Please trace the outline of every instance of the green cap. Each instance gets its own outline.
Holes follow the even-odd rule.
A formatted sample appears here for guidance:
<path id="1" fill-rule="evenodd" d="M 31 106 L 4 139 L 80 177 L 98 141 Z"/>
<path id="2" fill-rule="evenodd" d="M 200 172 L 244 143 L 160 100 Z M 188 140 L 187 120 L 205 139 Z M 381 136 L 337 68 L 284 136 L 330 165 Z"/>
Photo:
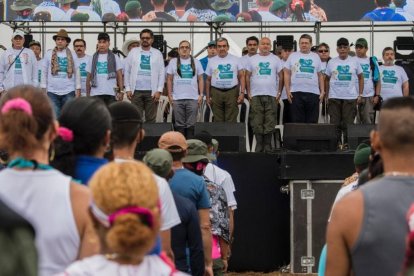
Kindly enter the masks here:
<path id="1" fill-rule="evenodd" d="M 364 143 L 361 143 L 357 148 L 354 155 L 354 165 L 356 166 L 360 166 L 366 164 L 368 164 L 369 160 L 369 157 L 371 153 L 371 147 L 368 145 Z"/>
<path id="2" fill-rule="evenodd" d="M 285 0 L 274 0 L 273 4 L 270 8 L 269 10 L 272 12 L 279 10 L 279 9 L 287 7 L 287 4 Z"/>
<path id="3" fill-rule="evenodd" d="M 368 43 L 366 39 L 364 38 L 361 38 L 357 39 L 357 40 L 355 44 L 355 46 L 359 46 L 357 45 L 364 47 L 364 48 L 368 48 Z"/>
<path id="4" fill-rule="evenodd" d="M 132 1 L 128 1 L 125 5 L 125 12 L 128 12 L 134 10 L 141 9 L 141 5 L 139 1 L 131 0 Z"/>
<path id="5" fill-rule="evenodd" d="M 152 169 L 154 173 L 161 177 L 167 177 L 170 172 L 172 168 L 173 160 L 171 154 L 167 151 L 163 149 L 154 149 L 152 150 L 147 152 L 143 159 L 143 161 L 146 165 Z"/>
<path id="6" fill-rule="evenodd" d="M 20 11 L 30 9 L 35 9 L 37 6 L 31 2 L 33 1 L 31 0 L 15 0 L 11 6 L 10 7 L 11 10 L 16 11 Z"/>
<path id="7" fill-rule="evenodd" d="M 187 147 L 188 154 L 182 160 L 182 162 L 187 163 L 191 163 L 201 161 L 209 162 L 209 160 L 207 154 L 208 152 L 207 145 L 203 142 L 199 140 L 193 139 L 189 139 L 191 140 L 187 140 L 188 148 Z"/>

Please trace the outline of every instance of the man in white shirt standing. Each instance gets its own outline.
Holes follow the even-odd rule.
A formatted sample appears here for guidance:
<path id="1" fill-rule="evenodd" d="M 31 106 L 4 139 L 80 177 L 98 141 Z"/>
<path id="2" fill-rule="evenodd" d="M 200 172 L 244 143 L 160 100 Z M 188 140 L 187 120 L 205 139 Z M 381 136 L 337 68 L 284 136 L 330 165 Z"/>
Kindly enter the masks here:
<path id="1" fill-rule="evenodd" d="M 357 59 L 361 67 L 363 72 L 364 82 L 364 89 L 363 96 L 357 110 L 357 119 L 359 123 L 366 124 L 373 124 L 375 120 L 374 118 L 375 116 L 374 105 L 378 103 L 381 86 L 379 76 L 379 66 L 376 57 L 367 57 L 368 45 L 366 39 L 360 38 L 356 41 L 355 46 Z M 376 81 L 373 77 L 373 72 L 374 74 L 376 69 L 377 75 Z"/>
<path id="2" fill-rule="evenodd" d="M 55 40 L 56 46 L 52 49 L 48 50 L 44 58 L 41 77 L 41 87 L 51 100 L 57 119 L 59 116 L 61 110 L 65 103 L 75 97 L 75 90 L 78 90 L 76 94 L 80 95 L 80 91 L 81 87 L 78 67 L 76 56 L 77 55 L 67 48 L 67 47 L 71 40 L 66 30 L 62 29 L 52 38 Z"/>
<path id="3" fill-rule="evenodd" d="M 157 108 L 159 99 L 163 90 L 165 81 L 165 70 L 163 57 L 160 51 L 151 47 L 154 39 L 154 35 L 152 31 L 148 29 L 144 29 L 140 33 L 141 46 L 131 50 L 124 62 L 124 78 L 125 89 L 128 98 L 133 104 L 137 106 L 141 113 L 145 115 L 145 121 L 151 123 L 155 122 Z"/>
<path id="4" fill-rule="evenodd" d="M 287 98 L 291 104 L 290 108 L 291 112 L 291 123 L 317 123 L 319 115 L 319 104 L 323 99 L 325 95 L 324 84 L 324 78 L 322 72 L 322 67 L 320 57 L 315 53 L 311 52 L 312 42 L 312 37 L 307 34 L 303 34 L 300 38 L 299 43 L 300 51 L 291 54 L 284 65 L 284 83 L 286 90 Z"/>
<path id="5" fill-rule="evenodd" d="M 256 152 L 271 151 L 271 139 L 276 123 L 276 110 L 277 98 L 280 97 L 283 83 L 283 77 L 282 64 L 279 58 L 270 52 L 271 48 L 271 40 L 265 37 L 260 40 L 259 47 L 259 54 L 249 58 L 246 68 L 246 85 L 249 100 L 251 104 L 252 120 L 251 122 L 257 143 L 256 148 Z"/>
<path id="6" fill-rule="evenodd" d="M 41 46 L 40 42 L 34 40 L 29 43 L 29 47 L 34 53 L 37 60 L 37 74 L 38 85 L 40 85 L 41 79 L 42 66 L 43 60 L 41 56 Z"/>
<path id="7" fill-rule="evenodd" d="M 357 105 L 361 103 L 364 89 L 364 82 L 363 71 L 357 59 L 349 56 L 350 47 L 349 46 L 349 41 L 345 38 L 340 38 L 337 42 L 337 51 L 339 56 L 330 60 L 328 63 L 325 74 L 326 74 L 326 87 L 329 87 L 328 95 L 329 97 L 329 106 L 328 110 L 330 117 L 330 123 L 336 125 L 337 138 L 338 144 L 338 149 L 348 150 L 347 124 L 354 124 Z M 342 134 L 343 136 L 343 144 L 342 141 Z"/>
<path id="8" fill-rule="evenodd" d="M 73 46 L 75 53 L 76 53 L 79 66 L 80 77 L 81 87 L 81 91 L 80 89 L 81 94 L 76 96 L 86 96 L 86 83 L 87 73 L 86 68 L 90 61 L 91 63 L 91 56 L 86 54 L 86 42 L 84 39 L 78 38 L 73 41 Z"/>
<path id="9" fill-rule="evenodd" d="M 238 113 L 238 104 L 242 103 L 244 99 L 245 83 L 243 68 L 241 59 L 228 53 L 229 49 L 228 40 L 222 37 L 216 41 L 218 55 L 211 59 L 208 64 L 206 71 L 207 78 L 206 83 L 206 98 L 209 104 L 211 105 L 215 122 L 236 122 Z"/>
<path id="10" fill-rule="evenodd" d="M 406 73 L 402 67 L 394 64 L 395 60 L 395 53 L 392 47 L 385 47 L 382 53 L 383 57 L 383 65 L 380 66 L 381 90 L 380 94 L 384 101 L 394 97 L 409 96 L 409 86 L 408 77 Z"/>
<path id="11" fill-rule="evenodd" d="M 29 84 L 34 86 L 38 85 L 37 61 L 35 55 L 31 49 L 25 48 L 23 46 L 25 41 L 24 32 L 20 30 L 17 30 L 13 33 L 11 41 L 13 46 L 5 51 L 0 58 L 0 95 L 4 92 L 15 86 L 25 84 Z"/>
<path id="12" fill-rule="evenodd" d="M 123 93 L 121 90 L 123 86 L 122 69 L 122 65 L 118 56 L 113 53 L 109 50 L 110 42 L 110 36 L 106 33 L 98 33 L 98 51 L 93 56 L 90 63 L 88 63 L 87 68 L 86 92 L 87 96 L 92 96 L 97 97 L 103 100 L 107 106 L 116 101 L 117 99 L 122 100 L 123 98 Z"/>

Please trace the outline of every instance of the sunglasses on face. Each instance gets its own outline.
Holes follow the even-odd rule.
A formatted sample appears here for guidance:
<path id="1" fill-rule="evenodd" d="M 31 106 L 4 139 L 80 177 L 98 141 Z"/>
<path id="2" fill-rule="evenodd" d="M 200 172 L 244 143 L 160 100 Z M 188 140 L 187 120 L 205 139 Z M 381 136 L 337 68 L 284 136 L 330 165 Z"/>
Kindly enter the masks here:
<path id="1" fill-rule="evenodd" d="M 318 50 L 319 53 L 327 53 L 330 51 L 328 50 Z"/>

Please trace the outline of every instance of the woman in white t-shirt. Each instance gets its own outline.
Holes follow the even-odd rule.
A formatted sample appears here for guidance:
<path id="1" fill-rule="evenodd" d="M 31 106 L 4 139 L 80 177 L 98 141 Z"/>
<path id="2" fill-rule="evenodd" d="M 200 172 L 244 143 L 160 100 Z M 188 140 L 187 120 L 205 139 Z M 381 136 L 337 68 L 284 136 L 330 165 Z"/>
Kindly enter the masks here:
<path id="1" fill-rule="evenodd" d="M 175 120 L 175 130 L 180 132 L 188 138 L 194 137 L 194 129 L 197 118 L 198 107 L 202 104 L 202 95 L 204 86 L 203 75 L 204 72 L 201 63 L 190 55 L 191 51 L 191 44 L 185 40 L 180 42 L 179 47 L 179 56 L 171 60 L 167 69 L 167 85 L 169 101 L 173 105 L 173 109 Z"/>
<path id="2" fill-rule="evenodd" d="M 160 228 L 161 221 L 157 187 L 151 170 L 141 162 L 131 162 L 117 163 L 113 162 L 97 171 L 89 183 L 93 199 L 90 208 L 96 231 L 102 244 L 101 254 L 78 261 L 69 266 L 62 275 L 98 275 L 102 276 L 131 275 L 149 275 L 170 276 L 187 275 L 176 271 L 172 262 L 164 255 L 146 255 L 154 245 Z"/>
<path id="3" fill-rule="evenodd" d="M 88 188 L 74 183 L 71 178 L 52 168 L 49 164 L 49 154 L 50 144 L 58 134 L 64 139 L 69 140 L 73 138 L 69 131 L 57 127 L 52 107 L 45 93 L 38 89 L 31 86 L 19 86 L 9 90 L 0 100 L 0 148 L 9 152 L 8 167 L 0 172 L 0 198 L 12 209 L 32 224 L 36 233 L 35 241 L 39 257 L 38 274 L 48 276 L 60 272 L 67 266 L 78 259 L 93 255 L 98 251 L 99 244 L 95 234 L 92 230 L 92 221 L 87 214 L 90 200 L 90 193 Z"/>

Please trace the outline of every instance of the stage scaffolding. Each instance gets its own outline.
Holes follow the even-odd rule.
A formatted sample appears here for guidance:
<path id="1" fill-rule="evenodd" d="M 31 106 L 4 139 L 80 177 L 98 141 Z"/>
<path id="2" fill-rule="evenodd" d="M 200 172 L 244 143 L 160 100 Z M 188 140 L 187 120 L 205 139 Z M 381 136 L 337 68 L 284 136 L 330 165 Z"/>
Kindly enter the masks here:
<path id="1" fill-rule="evenodd" d="M 114 47 L 121 45 L 125 40 L 127 35 L 138 34 L 142 29 L 147 28 L 153 30 L 155 34 L 189 34 L 191 38 L 190 41 L 194 47 L 194 34 L 200 34 L 209 35 L 211 41 L 225 34 L 238 34 L 255 35 L 259 37 L 266 36 L 271 36 L 272 38 L 277 34 L 298 34 L 307 33 L 316 35 L 314 44 L 319 44 L 321 35 L 326 34 L 343 34 L 369 33 L 369 41 L 372 42 L 379 38 L 383 33 L 402 33 L 406 36 L 413 36 L 414 32 L 414 22 L 366 22 L 362 21 L 352 22 L 283 22 L 252 22 L 246 23 L 238 22 L 234 23 L 228 22 L 218 22 L 210 23 L 196 22 L 192 23 L 186 22 L 83 22 L 14 22 L 10 21 L 0 23 L 8 26 L 14 30 L 19 28 L 29 34 L 38 34 L 42 37 L 41 41 L 44 45 L 47 35 L 55 34 L 59 29 L 64 28 L 71 34 L 76 34 L 82 37 L 91 34 L 96 34 L 102 31 L 114 35 Z M 369 43 L 370 53 L 374 52 L 375 43 Z"/>

